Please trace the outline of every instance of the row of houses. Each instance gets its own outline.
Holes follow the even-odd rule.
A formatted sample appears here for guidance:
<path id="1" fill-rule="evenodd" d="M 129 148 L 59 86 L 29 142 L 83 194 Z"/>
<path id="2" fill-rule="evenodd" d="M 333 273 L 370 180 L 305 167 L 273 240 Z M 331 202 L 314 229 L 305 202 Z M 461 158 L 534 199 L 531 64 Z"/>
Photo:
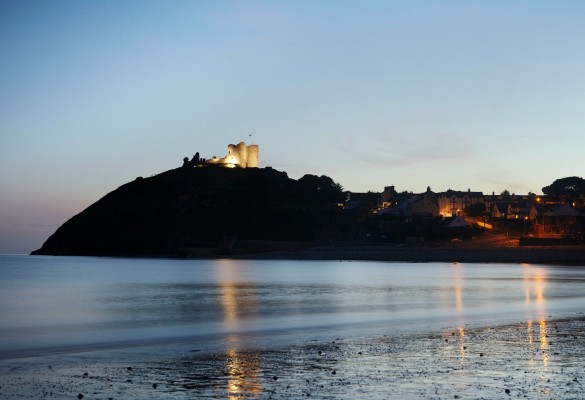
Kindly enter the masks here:
<path id="1" fill-rule="evenodd" d="M 535 221 L 539 215 L 552 216 L 579 216 L 581 213 L 573 207 L 550 202 L 533 195 L 499 194 L 485 195 L 481 192 L 448 190 L 440 193 L 435 193 L 428 187 L 426 192 L 418 194 L 407 192 L 398 193 L 393 186 L 387 186 L 382 193 L 373 192 L 363 193 L 357 193 L 347 192 L 347 199 L 343 206 L 346 209 L 367 208 L 372 212 L 380 215 L 389 214 L 408 218 L 421 217 L 439 217 L 450 218 L 467 216 L 472 208 L 476 217 L 484 217 L 498 219 L 523 219 Z"/>

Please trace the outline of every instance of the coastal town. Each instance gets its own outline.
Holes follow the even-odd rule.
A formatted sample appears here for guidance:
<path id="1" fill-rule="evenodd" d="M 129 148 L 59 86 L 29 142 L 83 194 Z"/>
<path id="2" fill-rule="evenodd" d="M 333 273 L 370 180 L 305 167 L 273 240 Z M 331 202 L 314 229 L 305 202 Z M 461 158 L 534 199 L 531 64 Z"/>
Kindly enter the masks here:
<path id="1" fill-rule="evenodd" d="M 528 243 L 535 244 L 539 241 L 533 241 L 528 238 L 540 238 L 542 243 L 552 243 L 557 242 L 566 244 L 583 239 L 585 211 L 585 194 L 577 192 L 570 194 L 554 191 L 544 195 L 511 193 L 506 190 L 498 194 L 494 193 L 487 194 L 469 189 L 465 190 L 449 190 L 441 192 L 433 192 L 429 186 L 424 193 L 400 192 L 393 186 L 386 186 L 383 191 L 362 193 L 346 192 L 346 200 L 338 205 L 343 211 L 355 211 L 378 218 L 380 227 L 391 227 L 398 222 L 414 223 L 420 226 L 431 224 L 440 220 L 443 229 L 467 233 L 462 236 L 469 238 L 479 232 L 502 233 L 522 238 Z M 374 233 L 368 233 L 372 239 L 381 240 L 390 238 L 383 228 L 377 230 L 379 237 L 374 238 Z M 580 177 L 558 179 L 567 186 L 583 181 Z M 427 238 L 423 236 L 409 237 L 410 241 L 423 241 Z M 461 238 L 462 234 L 455 234 L 453 238 Z"/>

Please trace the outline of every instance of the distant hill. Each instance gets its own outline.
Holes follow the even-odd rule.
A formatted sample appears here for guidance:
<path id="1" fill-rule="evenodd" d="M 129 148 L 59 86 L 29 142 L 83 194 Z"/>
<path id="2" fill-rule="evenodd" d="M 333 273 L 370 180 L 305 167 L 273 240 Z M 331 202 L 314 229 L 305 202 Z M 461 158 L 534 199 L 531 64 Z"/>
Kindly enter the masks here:
<path id="1" fill-rule="evenodd" d="M 341 187 L 327 177 L 307 175 L 298 180 L 290 179 L 286 173 L 272 169 L 207 167 L 182 167 L 147 178 L 139 178 L 118 188 L 63 224 L 39 249 L 31 253 L 35 255 L 145 256 L 184 256 L 197 249 L 217 249 L 235 239 L 253 241 L 288 242 L 310 241 L 314 239 L 318 220 L 333 213 L 332 204 L 342 199 Z"/>

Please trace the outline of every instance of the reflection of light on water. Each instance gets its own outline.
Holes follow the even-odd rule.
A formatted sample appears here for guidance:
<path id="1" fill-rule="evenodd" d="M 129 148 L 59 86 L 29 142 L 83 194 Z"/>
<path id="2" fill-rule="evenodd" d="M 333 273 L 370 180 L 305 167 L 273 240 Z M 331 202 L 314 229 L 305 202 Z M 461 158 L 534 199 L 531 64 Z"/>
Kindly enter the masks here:
<path id="1" fill-rule="evenodd" d="M 456 309 L 460 311 L 463 309 L 462 292 L 462 284 L 456 278 L 456 285 L 455 289 L 456 299 Z"/>
<path id="2" fill-rule="evenodd" d="M 258 352 L 254 351 L 244 353 L 240 353 L 237 349 L 237 343 L 233 343 L 231 348 L 226 353 L 227 361 L 226 368 L 228 377 L 227 386 L 228 393 L 227 396 L 228 399 L 237 399 L 245 397 L 257 397 L 261 392 L 261 386 L 259 378 L 260 364 Z M 237 337 L 231 337 L 230 341 L 238 341 Z"/>
<path id="3" fill-rule="evenodd" d="M 456 333 L 448 330 L 443 333 L 443 337 L 446 343 L 449 342 L 449 345 L 444 349 L 459 359 L 459 364 L 464 366 L 466 362 L 466 357 L 465 328 L 461 325 L 457 329 Z M 466 370 L 464 369 L 459 372 L 463 375 L 466 375 Z M 455 334 L 457 336 L 455 339 Z"/>
<path id="4" fill-rule="evenodd" d="M 465 331 L 463 327 L 461 325 L 458 329 L 459 339 L 459 352 L 461 357 L 464 358 L 465 358 L 466 352 L 465 353 L 466 348 L 465 343 Z"/>
<path id="5" fill-rule="evenodd" d="M 453 272 L 453 276 L 455 308 L 457 312 L 457 320 L 458 324 L 457 333 L 457 347 L 459 355 L 461 359 L 460 362 L 464 364 L 466 355 L 465 334 L 465 321 L 463 313 L 464 309 L 463 296 L 464 279 L 462 273 L 462 266 L 457 263 L 452 263 Z M 448 305 L 452 307 L 453 303 L 452 302 Z M 445 333 L 446 339 L 449 333 Z"/>
<path id="6" fill-rule="evenodd" d="M 221 300 L 222 308 L 224 315 L 224 322 L 227 326 L 232 327 L 238 326 L 237 325 L 238 318 L 237 313 L 237 299 L 236 294 L 237 288 L 231 286 L 225 285 L 221 285 Z"/>
<path id="7" fill-rule="evenodd" d="M 544 313 L 545 299 L 545 292 L 547 281 L 547 276 L 545 271 L 540 268 L 534 268 L 527 264 L 522 264 L 524 274 L 523 278 L 525 297 L 525 303 L 528 304 L 534 303 L 537 307 L 538 311 Z"/>
<path id="8" fill-rule="evenodd" d="M 224 317 L 224 325 L 232 330 L 239 326 L 241 315 L 245 312 L 252 315 L 257 314 L 258 306 L 257 307 L 255 288 L 250 285 L 243 284 L 237 280 L 237 265 L 228 260 L 219 260 L 218 273 L 221 305 Z M 250 352 L 242 353 L 238 350 L 239 338 L 235 333 L 228 338 L 228 349 L 226 353 L 226 367 L 228 378 L 227 385 L 228 399 L 235 399 L 245 397 L 257 397 L 261 391 L 261 385 L 259 379 L 259 357 L 257 352 Z"/>
<path id="9" fill-rule="evenodd" d="M 539 349 L 542 355 L 542 363 L 544 367 L 547 367 L 549 363 L 548 344 L 548 333 L 547 324 L 546 320 L 542 319 L 539 322 Z M 533 364 L 534 360 L 534 342 L 533 327 L 533 323 L 530 319 L 527 323 L 528 336 L 530 355 L 530 363 Z"/>
<path id="10" fill-rule="evenodd" d="M 240 282 L 238 278 L 239 269 L 236 263 L 230 260 L 217 260 L 219 265 L 217 269 L 221 306 L 224 317 L 224 325 L 232 330 L 238 328 L 243 315 L 253 316 L 257 314 L 258 307 L 256 299 L 256 290 L 254 286 L 249 284 Z"/>
<path id="11" fill-rule="evenodd" d="M 536 311 L 539 323 L 539 347 L 542 357 L 542 364 L 546 370 L 549 364 L 547 323 L 545 319 L 546 311 L 546 303 L 545 292 L 547 281 L 546 271 L 541 268 L 536 268 L 532 267 L 528 264 L 523 264 L 524 277 L 523 277 L 525 297 L 525 304 L 529 306 L 529 312 L 532 312 L 533 306 Z M 530 362 L 534 363 L 534 350 L 535 342 L 533 334 L 533 323 L 530 318 L 527 323 L 530 355 Z"/>
<path id="12" fill-rule="evenodd" d="M 529 359 L 528 361 L 530 366 L 534 366 L 534 343 L 533 332 L 532 330 L 533 324 L 531 320 L 528 320 L 527 325 L 527 330 L 529 345 Z"/>
<path id="13" fill-rule="evenodd" d="M 462 363 L 465 356 L 465 336 L 463 312 L 463 278 L 461 272 L 461 266 L 458 264 L 454 264 L 455 272 L 455 289 L 456 309 L 458 313 L 458 331 L 459 349 L 459 353 L 462 359 Z"/>
<path id="14" fill-rule="evenodd" d="M 458 263 L 452 264 L 452 268 L 454 299 L 454 305 L 453 302 L 453 297 L 449 296 L 449 297 L 445 299 L 444 304 L 447 309 L 452 309 L 453 304 L 458 312 L 460 318 L 463 310 L 463 283 L 462 268 Z"/>
<path id="15" fill-rule="evenodd" d="M 547 348 L 548 350 L 547 336 L 548 338 L 547 331 L 547 325 L 545 320 L 540 320 L 539 322 L 540 336 L 540 348 L 542 352 L 543 361 L 543 365 L 547 368 L 549 359 Z"/>

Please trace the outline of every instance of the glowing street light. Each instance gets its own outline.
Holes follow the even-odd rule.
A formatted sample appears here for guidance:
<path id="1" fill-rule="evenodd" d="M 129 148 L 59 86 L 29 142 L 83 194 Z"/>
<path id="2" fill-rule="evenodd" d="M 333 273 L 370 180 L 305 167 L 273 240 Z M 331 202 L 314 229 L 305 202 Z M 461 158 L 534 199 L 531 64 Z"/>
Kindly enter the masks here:
<path id="1" fill-rule="evenodd" d="M 542 204 L 542 232 L 544 235 L 545 231 L 544 212 L 544 199 L 541 203 L 541 200 L 539 196 L 537 199 L 537 202 Z"/>

